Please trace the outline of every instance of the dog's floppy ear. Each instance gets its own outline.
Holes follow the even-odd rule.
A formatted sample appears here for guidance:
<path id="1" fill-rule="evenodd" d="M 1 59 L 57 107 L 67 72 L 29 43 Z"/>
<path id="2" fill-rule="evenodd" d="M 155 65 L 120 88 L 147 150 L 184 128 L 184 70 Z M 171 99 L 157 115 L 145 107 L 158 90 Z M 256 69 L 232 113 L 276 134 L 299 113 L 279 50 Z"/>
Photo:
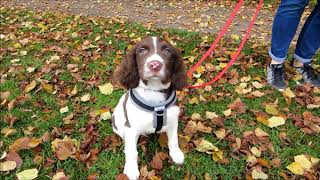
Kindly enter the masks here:
<path id="1" fill-rule="evenodd" d="M 187 79 L 186 70 L 181 53 L 178 49 L 173 47 L 174 50 L 173 55 L 172 57 L 174 62 L 172 68 L 173 66 L 171 81 L 171 87 L 175 90 L 182 90 L 187 84 Z"/>
<path id="2" fill-rule="evenodd" d="M 116 80 L 124 87 L 128 89 L 130 89 L 134 88 L 138 86 L 140 77 L 139 76 L 137 63 L 136 58 L 136 47 L 133 47 L 133 48 L 129 50 L 129 52 L 125 58 L 122 61 L 120 66 L 116 71 L 114 75 L 115 80 Z"/>

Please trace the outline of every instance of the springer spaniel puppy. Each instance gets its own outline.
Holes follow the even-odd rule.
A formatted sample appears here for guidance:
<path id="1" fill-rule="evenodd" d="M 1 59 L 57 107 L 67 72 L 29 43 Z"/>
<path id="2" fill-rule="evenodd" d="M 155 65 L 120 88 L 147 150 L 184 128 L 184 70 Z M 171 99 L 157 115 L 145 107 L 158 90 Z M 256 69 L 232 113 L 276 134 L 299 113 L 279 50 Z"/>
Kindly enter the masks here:
<path id="1" fill-rule="evenodd" d="M 166 132 L 168 136 L 168 141 L 169 153 L 173 161 L 178 164 L 182 164 L 184 160 L 184 154 L 180 149 L 178 143 L 178 118 L 180 109 L 176 104 L 176 90 L 180 90 L 185 87 L 187 78 L 185 69 L 180 51 L 175 48 L 163 39 L 155 37 L 147 37 L 130 50 L 127 56 L 122 62 L 120 66 L 115 73 L 116 80 L 123 86 L 130 91 L 123 95 L 114 110 L 112 117 L 112 121 L 113 131 L 121 137 L 124 141 L 125 146 L 124 150 L 125 156 L 125 160 L 124 173 L 131 179 L 137 179 L 139 176 L 137 142 L 139 135 L 144 135 L 152 133 L 157 133 Z"/>

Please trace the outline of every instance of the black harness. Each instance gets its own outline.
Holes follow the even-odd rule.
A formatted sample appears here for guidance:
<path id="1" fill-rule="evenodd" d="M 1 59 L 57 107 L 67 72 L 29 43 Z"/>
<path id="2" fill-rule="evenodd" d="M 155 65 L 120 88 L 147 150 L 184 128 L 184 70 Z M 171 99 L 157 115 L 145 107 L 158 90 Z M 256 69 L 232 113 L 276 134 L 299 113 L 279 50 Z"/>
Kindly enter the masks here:
<path id="1" fill-rule="evenodd" d="M 144 111 L 153 112 L 153 127 L 155 128 L 155 132 L 157 132 L 161 130 L 163 126 L 167 125 L 166 124 L 167 116 L 167 110 L 168 108 L 176 103 L 176 99 L 177 99 L 175 90 L 174 92 L 173 90 L 171 94 L 169 97 L 165 102 L 155 105 L 151 105 L 138 94 L 134 89 L 130 89 L 129 92 L 129 96 L 138 107 Z"/>

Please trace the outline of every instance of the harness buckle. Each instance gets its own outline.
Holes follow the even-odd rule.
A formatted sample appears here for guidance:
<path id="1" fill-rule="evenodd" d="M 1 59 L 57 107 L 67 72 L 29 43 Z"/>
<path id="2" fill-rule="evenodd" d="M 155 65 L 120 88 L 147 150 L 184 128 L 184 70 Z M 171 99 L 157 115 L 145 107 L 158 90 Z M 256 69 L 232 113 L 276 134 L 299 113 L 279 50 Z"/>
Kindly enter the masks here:
<path id="1" fill-rule="evenodd" d="M 156 107 L 155 106 L 154 111 L 159 112 L 159 111 L 163 111 L 167 108 L 164 106 L 158 106 L 160 107 Z"/>

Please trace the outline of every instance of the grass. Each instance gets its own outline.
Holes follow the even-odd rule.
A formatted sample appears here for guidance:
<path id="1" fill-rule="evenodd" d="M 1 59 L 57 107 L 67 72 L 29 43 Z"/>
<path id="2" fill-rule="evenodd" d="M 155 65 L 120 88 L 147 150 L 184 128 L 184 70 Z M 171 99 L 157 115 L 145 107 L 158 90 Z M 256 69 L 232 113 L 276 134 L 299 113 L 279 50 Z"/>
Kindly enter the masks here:
<path id="1" fill-rule="evenodd" d="M 115 62 L 124 54 L 128 45 L 133 45 L 138 37 L 143 37 L 147 34 L 161 36 L 164 31 L 168 32 L 178 47 L 182 49 L 184 56 L 199 56 L 204 50 L 197 48 L 201 41 L 202 34 L 180 30 L 148 29 L 140 24 L 121 22 L 121 20 L 75 16 L 1 8 L 1 33 L 12 38 L 0 41 L 1 48 L 9 51 L 1 51 L 0 68 L 1 74 L 6 74 L 5 81 L 0 83 L 1 92 L 10 91 L 9 102 L 23 93 L 23 85 L 40 78 L 60 87 L 56 94 L 50 94 L 42 90 L 35 92 L 39 85 L 29 93 L 30 99 L 23 104 L 16 107 L 9 112 L 5 106 L 0 108 L 0 129 L 7 128 L 8 124 L 4 122 L 5 117 L 11 115 L 19 118 L 13 127 L 17 132 L 7 137 L 0 133 L 0 139 L 4 144 L 0 152 L 7 151 L 9 146 L 18 138 L 27 136 L 23 131 L 29 126 L 35 127 L 36 131 L 30 136 L 40 138 L 46 131 L 50 132 L 55 128 L 68 128 L 72 130 L 70 137 L 82 142 L 85 136 L 77 130 L 87 127 L 90 112 L 106 107 L 114 108 L 124 91 L 116 88 L 112 94 L 107 96 L 100 93 L 98 88 L 84 83 L 96 78 L 98 85 L 109 82 L 115 66 Z M 92 146 L 101 149 L 97 160 L 92 166 L 88 167 L 83 163 L 72 158 L 62 161 L 58 160 L 51 149 L 51 142 L 41 143 L 41 151 L 29 150 L 23 150 L 19 152 L 23 162 L 21 169 L 8 172 L 0 172 L 1 179 L 14 179 L 16 173 L 26 169 L 35 168 L 39 169 L 39 179 L 49 179 L 50 174 L 62 169 L 72 179 L 84 179 L 93 173 L 98 173 L 101 179 L 111 179 L 122 172 L 124 163 L 123 145 L 113 151 L 102 149 L 104 137 L 112 134 L 111 121 L 99 121 L 94 124 L 99 135 L 97 142 Z M 319 135 L 307 135 L 294 125 L 290 119 L 282 127 L 272 129 L 258 122 L 252 112 L 225 119 L 225 128 L 237 137 L 241 138 L 244 132 L 259 127 L 268 133 L 275 150 L 275 155 L 268 152 L 262 154 L 262 158 L 269 160 L 278 156 L 282 161 L 282 165 L 276 168 L 264 169 L 271 179 L 279 179 L 279 172 L 288 172 L 285 167 L 293 161 L 293 156 L 305 153 L 319 158 L 320 147 Z M 163 170 L 156 173 L 164 179 L 182 179 L 189 173 L 201 180 L 206 172 L 212 177 L 226 179 L 243 178 L 246 173 L 246 156 L 238 156 L 239 160 L 234 156 L 227 140 L 219 140 L 212 134 L 196 133 L 197 138 L 204 137 L 222 150 L 229 161 L 227 165 L 214 162 L 210 155 L 198 152 L 194 149 L 187 153 L 185 163 L 181 166 L 170 165 L 166 160 Z M 223 112 L 238 96 L 246 105 L 247 109 L 251 109 L 264 111 L 263 103 L 279 100 L 279 108 L 288 107 L 292 113 L 301 114 L 308 109 L 295 103 L 288 105 L 280 92 L 273 92 L 269 95 L 259 98 L 249 99 L 234 92 L 235 85 L 216 83 L 211 92 L 197 91 L 192 91 L 181 103 L 187 107 L 186 116 L 190 117 L 193 113 L 199 113 L 204 117 L 206 111 L 215 111 L 219 116 L 224 117 Z M 239 65 L 233 67 L 240 73 L 240 77 L 247 76 L 264 78 L 265 70 L 262 64 L 265 60 L 265 55 L 257 54 L 248 44 L 243 53 L 244 57 L 240 61 L 246 61 L 245 57 L 250 56 L 260 60 L 257 65 L 242 71 Z M 156 151 L 168 152 L 167 148 L 161 148 L 157 141 L 157 136 L 151 135 L 146 146 L 149 151 L 145 153 L 139 146 L 140 166 L 148 165 L 148 170 L 152 169 L 149 165 Z M 63 104 L 68 104 L 69 112 L 75 112 L 75 119 L 77 123 L 72 127 L 65 125 L 62 119 L 66 116 L 58 113 Z M 57 54 L 62 58 L 56 62 L 57 67 L 40 77 L 38 73 L 47 63 L 51 56 Z M 197 97 L 201 94 L 208 99 L 211 94 L 217 95 L 220 91 L 228 95 L 197 104 L 189 104 L 190 97 Z M 48 157 L 56 161 L 49 167 L 44 167 L 42 162 L 40 165 L 33 162 L 35 155 L 41 155 L 45 161 Z M 67 64 L 78 64 L 79 71 L 82 81 L 78 81 L 67 69 Z M 288 137 L 292 142 L 285 146 L 279 138 L 279 132 L 286 132 Z M 13 48 L 14 44 L 25 38 L 29 38 L 29 43 L 20 49 Z M 79 98 L 89 92 L 95 101 L 81 102 L 79 108 Z M 66 89 L 72 89 L 76 85 L 79 89 L 75 96 L 69 97 L 66 93 Z M 82 45 L 88 39 L 92 45 L 101 48 L 81 49 Z M 238 46 L 231 40 L 227 40 L 223 46 L 231 49 Z M 245 119 L 248 125 L 240 128 L 235 122 L 239 119 Z M 68 51 L 65 55 L 61 50 L 49 49 L 57 46 Z M 37 70 L 31 74 L 25 71 L 29 67 L 33 67 Z M 44 22 L 49 29 L 43 31 L 39 23 Z M 179 130 L 181 134 L 185 126 L 185 122 L 180 122 Z M 20 50 L 25 50 L 29 53 L 25 56 L 19 55 Z M 13 65 L 10 61 L 19 58 L 18 65 Z M 79 37 L 71 38 L 72 32 L 77 32 Z M 31 20 L 32 27 L 22 25 Z M 320 110 L 312 110 L 313 114 L 320 115 Z M 36 106 L 36 102 L 41 102 L 44 106 Z M 268 86 L 262 90 L 271 90 Z M 188 70 L 192 63 L 188 63 Z M 96 41 L 99 35 L 101 40 Z M 309 142 L 314 144 L 311 148 Z M 292 85 L 290 89 L 296 89 Z M 59 34 L 61 38 L 56 38 Z M 65 133 L 61 137 L 69 134 Z M 130 37 L 133 32 L 134 36 Z"/>

